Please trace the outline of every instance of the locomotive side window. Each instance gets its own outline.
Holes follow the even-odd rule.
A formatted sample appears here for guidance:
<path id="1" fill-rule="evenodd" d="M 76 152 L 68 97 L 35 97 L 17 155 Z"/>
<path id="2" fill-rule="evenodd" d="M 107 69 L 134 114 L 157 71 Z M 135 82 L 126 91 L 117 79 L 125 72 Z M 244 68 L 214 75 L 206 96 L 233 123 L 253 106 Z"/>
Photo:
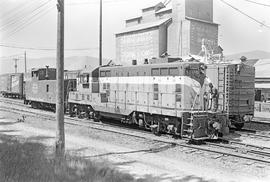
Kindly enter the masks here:
<path id="1" fill-rule="evenodd" d="M 159 91 L 158 88 L 158 84 L 154 84 L 154 90 L 153 88 L 154 92 L 158 92 Z"/>
<path id="2" fill-rule="evenodd" d="M 100 73 L 100 77 L 105 77 L 106 75 L 106 71 L 101 71 Z"/>
<path id="3" fill-rule="evenodd" d="M 151 73 L 152 76 L 159 76 L 159 68 L 152 68 Z"/>
<path id="4" fill-rule="evenodd" d="M 165 76 L 169 75 L 168 72 L 169 74 L 168 68 L 161 68 L 160 70 L 160 74 L 161 76 Z"/>
<path id="5" fill-rule="evenodd" d="M 107 77 L 111 77 L 111 71 L 107 70 L 105 73 L 106 78 Z"/>
<path id="6" fill-rule="evenodd" d="M 49 92 L 49 85 L 47 83 L 46 88 L 46 92 Z"/>
<path id="7" fill-rule="evenodd" d="M 176 93 L 176 97 L 174 98 L 176 98 L 176 102 L 181 102 L 181 95 L 182 89 L 181 88 L 181 84 L 176 84 L 175 93 Z"/>
<path id="8" fill-rule="evenodd" d="M 153 87 L 154 92 L 153 96 L 153 100 L 158 100 L 158 95 L 159 89 L 158 88 L 158 84 L 154 84 Z"/>
<path id="9" fill-rule="evenodd" d="M 171 67 L 173 68 L 169 68 L 169 75 L 173 76 L 177 76 L 178 74 L 178 68 L 176 67 Z"/>
<path id="10" fill-rule="evenodd" d="M 181 94 L 181 84 L 176 84 L 176 88 L 175 92 L 179 92 L 178 93 L 180 92 Z"/>

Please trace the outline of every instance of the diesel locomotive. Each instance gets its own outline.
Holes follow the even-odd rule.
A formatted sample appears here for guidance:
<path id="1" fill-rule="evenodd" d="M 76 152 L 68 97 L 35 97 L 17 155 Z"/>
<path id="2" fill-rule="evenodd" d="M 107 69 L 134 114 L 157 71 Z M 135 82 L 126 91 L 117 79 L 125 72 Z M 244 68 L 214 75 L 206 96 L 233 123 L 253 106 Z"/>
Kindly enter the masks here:
<path id="1" fill-rule="evenodd" d="M 187 137 L 191 139 L 205 139 L 212 135 L 215 127 L 221 133 L 225 134 L 228 130 L 228 118 L 226 113 L 208 111 L 203 108 L 203 96 L 206 90 L 205 80 L 206 76 L 204 64 L 199 62 L 184 62 L 176 61 L 171 63 L 150 64 L 127 66 L 105 66 L 99 67 L 91 71 L 82 71 L 77 80 L 77 90 L 69 92 L 68 102 L 69 106 L 69 111 L 71 115 L 77 114 L 98 120 L 101 118 L 111 118 L 119 120 L 124 123 L 133 124 L 153 131 L 156 133 L 164 132 L 173 134 L 182 137 Z"/>

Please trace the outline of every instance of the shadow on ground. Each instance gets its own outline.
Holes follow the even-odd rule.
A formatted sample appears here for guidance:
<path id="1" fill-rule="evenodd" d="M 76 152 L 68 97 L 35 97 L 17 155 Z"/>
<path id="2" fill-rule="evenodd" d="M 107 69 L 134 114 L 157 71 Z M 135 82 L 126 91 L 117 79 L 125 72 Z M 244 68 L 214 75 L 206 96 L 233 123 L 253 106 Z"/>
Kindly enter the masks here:
<path id="1" fill-rule="evenodd" d="M 0 130 L 0 133 L 4 133 L 17 132 L 19 130 Z"/>
<path id="2" fill-rule="evenodd" d="M 85 159 L 89 158 L 102 157 L 112 155 L 121 155 L 125 154 L 140 153 L 156 153 L 164 151 L 169 149 L 172 148 L 173 148 L 177 145 L 171 144 L 173 145 L 168 145 L 160 147 L 152 148 L 148 149 L 136 150 L 131 151 L 115 152 L 110 152 L 102 154 L 88 156 L 84 156 Z"/>
<path id="3" fill-rule="evenodd" d="M 0 122 L 0 125 L 12 125 L 18 123 L 16 122 Z"/>
<path id="4" fill-rule="evenodd" d="M 118 170 L 120 166 L 128 165 L 137 161 L 124 162 L 112 164 L 104 161 L 100 162 L 92 161 L 79 156 L 72 156 L 68 154 L 63 158 L 59 159 L 52 153 L 48 153 L 47 147 L 39 142 L 52 137 L 45 137 L 41 136 L 28 138 L 22 142 L 15 139 L 19 136 L 10 136 L 4 133 L 0 133 L 0 156 L 0 177 L 1 181 L 18 182 L 16 181 L 25 182 L 37 181 L 42 182 L 58 182 L 62 181 L 69 182 L 78 182 L 76 181 L 85 182 L 91 181 L 106 182 L 108 181 L 113 182 L 149 182 L 164 181 L 164 180 L 176 182 L 186 182 L 190 181 L 203 182 L 214 182 L 213 180 L 209 181 L 199 177 L 193 176 L 189 176 L 179 179 L 172 177 L 170 177 L 166 174 L 162 174 L 158 176 L 146 175 L 139 179 L 135 179 L 131 174 L 125 173 Z M 143 151 L 130 151 L 134 153 Z M 80 150 L 85 150 L 85 148 L 81 148 Z"/>
<path id="5" fill-rule="evenodd" d="M 155 177 L 154 177 L 150 175 L 146 175 L 141 179 L 136 180 L 139 182 L 155 182 L 162 181 L 179 182 L 216 182 L 216 180 L 207 180 L 203 178 L 191 175 L 186 176 L 182 178 L 169 177 L 168 178 L 166 174 L 162 175 L 159 176 Z"/>

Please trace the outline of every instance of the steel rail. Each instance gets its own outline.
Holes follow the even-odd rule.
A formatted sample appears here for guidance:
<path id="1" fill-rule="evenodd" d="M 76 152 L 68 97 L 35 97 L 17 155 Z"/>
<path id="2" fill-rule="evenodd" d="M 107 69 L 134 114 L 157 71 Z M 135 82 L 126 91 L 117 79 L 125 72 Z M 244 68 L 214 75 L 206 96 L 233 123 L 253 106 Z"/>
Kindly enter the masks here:
<path id="1" fill-rule="evenodd" d="M 179 146 L 183 147 L 188 148 L 204 151 L 212 153 L 220 154 L 223 156 L 230 156 L 239 158 L 246 159 L 258 162 L 270 164 L 270 160 L 263 159 L 252 156 L 244 155 L 240 155 L 239 152 L 227 152 L 223 150 L 223 151 L 211 149 L 204 146 L 188 145 L 190 144 L 184 143 L 183 142 L 188 140 L 182 140 L 182 142 L 176 141 L 169 140 L 160 138 L 156 138 L 152 133 L 150 138 L 149 133 L 150 132 L 147 132 L 147 136 L 142 136 L 141 134 L 141 130 L 140 132 L 136 131 L 138 134 L 127 133 L 122 131 L 103 128 L 92 126 L 89 126 L 90 122 L 81 122 L 84 120 L 73 118 L 65 117 L 65 118 L 70 120 L 77 121 L 77 123 L 72 122 L 68 121 L 65 121 L 66 124 L 81 126 L 104 131 L 109 132 L 120 134 L 133 137 L 144 139 L 161 143 L 164 143 L 169 144 L 175 146 Z M 0 106 L 0 110 L 4 110 L 8 112 L 12 112 L 21 114 L 22 111 L 34 115 L 45 117 L 45 119 L 47 119 L 55 121 L 55 118 L 52 116 L 47 114 L 37 113 L 29 111 L 23 110 L 25 109 L 11 108 L 14 110 L 10 110 L 10 108 L 3 108 L 3 106 Z M 91 122 L 91 125 L 94 125 L 105 126 L 112 127 L 111 126 L 104 124 L 102 124 Z M 223 145 L 218 146 L 220 147 L 225 148 L 231 147 Z M 212 143 L 209 145 L 216 146 L 218 145 L 216 144 L 212 144 Z M 14 111 L 16 110 L 20 111 L 18 112 Z M 131 132 L 126 129 L 128 132 Z M 265 157 L 268 157 L 268 153 L 267 156 Z"/>

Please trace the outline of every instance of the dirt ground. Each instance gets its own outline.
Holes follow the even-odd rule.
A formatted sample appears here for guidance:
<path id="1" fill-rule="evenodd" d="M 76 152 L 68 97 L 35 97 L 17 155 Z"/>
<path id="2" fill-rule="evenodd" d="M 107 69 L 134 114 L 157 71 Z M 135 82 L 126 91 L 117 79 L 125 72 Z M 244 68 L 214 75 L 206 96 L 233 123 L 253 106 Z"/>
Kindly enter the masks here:
<path id="1" fill-rule="evenodd" d="M 68 152 L 78 155 L 91 160 L 104 160 L 108 161 L 121 171 L 129 173 L 138 178 L 145 178 L 150 177 L 156 181 L 179 181 L 202 182 L 210 182 L 241 181 L 246 182 L 261 181 L 263 182 L 270 181 L 270 171 L 265 171 L 258 175 L 248 172 L 238 171 L 236 167 L 229 169 L 220 161 L 212 165 L 211 166 L 211 161 L 204 165 L 204 161 L 199 165 L 194 155 L 192 159 L 185 160 L 186 156 L 183 152 L 176 148 L 170 148 L 164 151 L 159 151 L 155 152 L 148 150 L 150 148 L 146 142 L 145 146 L 141 143 L 135 146 L 134 147 L 133 142 L 127 138 L 118 138 L 112 134 L 94 131 L 90 130 L 89 128 L 66 125 L 66 148 Z M 0 132 L 9 135 L 15 136 L 22 139 L 26 138 L 34 141 L 38 141 L 53 148 L 54 146 L 56 131 L 56 122 L 48 121 L 28 117 L 24 123 L 18 123 L 16 120 L 19 116 L 5 112 L 0 112 Z"/>

